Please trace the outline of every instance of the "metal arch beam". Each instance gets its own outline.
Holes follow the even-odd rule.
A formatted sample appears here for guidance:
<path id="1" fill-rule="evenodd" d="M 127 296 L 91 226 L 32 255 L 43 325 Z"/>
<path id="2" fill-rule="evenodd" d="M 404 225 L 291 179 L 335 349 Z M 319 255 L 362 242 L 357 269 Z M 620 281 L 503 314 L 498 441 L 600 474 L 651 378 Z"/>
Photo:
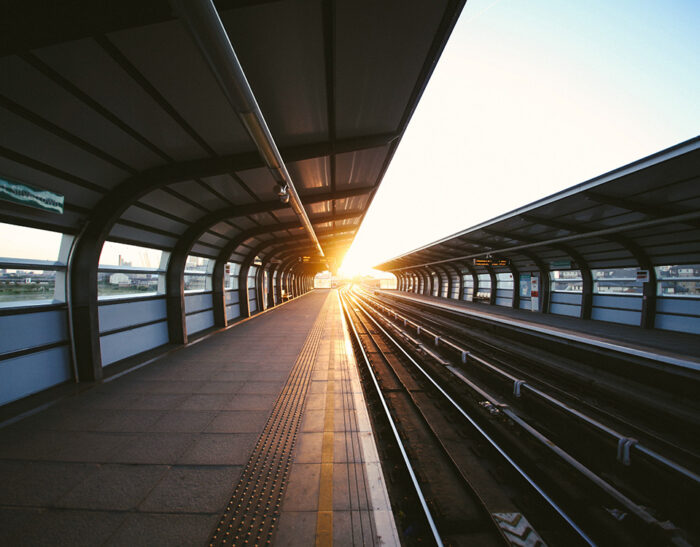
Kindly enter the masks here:
<path id="1" fill-rule="evenodd" d="M 281 286 L 286 280 L 281 277 L 288 275 L 282 264 L 286 264 L 284 257 L 291 255 L 294 257 L 291 261 L 295 261 L 300 250 L 306 250 L 310 249 L 309 243 L 302 243 L 290 248 L 289 243 L 296 241 L 303 241 L 305 236 L 294 236 L 281 240 L 277 240 L 263 243 L 261 249 L 253 249 L 248 256 L 255 256 L 261 254 L 265 246 L 276 244 L 278 246 L 264 256 L 267 261 L 277 257 L 283 257 L 275 269 L 278 273 L 278 282 L 275 288 L 276 298 L 279 293 Z M 336 243 L 341 246 L 354 237 L 354 231 L 342 232 L 350 235 L 332 241 L 328 248 L 331 249 L 336 247 Z M 333 237 L 338 233 L 329 229 L 325 235 L 320 232 L 321 237 Z M 277 299 L 281 301 L 281 293 Z M 240 270 L 243 271 L 243 265 Z"/>
<path id="2" fill-rule="evenodd" d="M 181 238 L 170 259 L 166 276 L 166 295 L 169 337 L 171 343 L 182 344 L 187 343 L 187 336 L 184 309 L 184 266 L 186 257 L 192 246 L 192 241 L 196 234 L 200 233 L 201 226 L 197 225 L 188 230 L 185 236 Z M 212 275 L 212 297 L 215 310 L 215 318 L 221 322 L 224 290 L 223 286 L 225 265 L 232 251 L 245 240 L 255 236 L 300 227 L 298 221 L 256 227 L 243 232 L 234 237 L 224 248 L 216 259 Z M 358 218 L 359 214 L 356 210 L 339 215 L 321 215 L 313 217 L 313 223 L 324 223 L 336 219 Z"/>
<path id="3" fill-rule="evenodd" d="M 449 263 L 441 265 L 451 272 L 457 277 L 457 300 L 462 300 L 463 296 L 464 286 L 463 279 L 463 275 L 459 268 L 457 268 L 454 264 Z M 454 287 L 453 287 L 449 297 L 454 298 L 452 295 L 454 292 Z"/>
<path id="4" fill-rule="evenodd" d="M 239 303 L 241 315 L 245 317 L 250 316 L 247 282 L 242 290 L 241 288 L 248 276 L 248 271 L 253 261 L 265 248 L 279 243 L 285 240 L 278 240 L 276 241 L 268 241 L 260 243 L 249 252 L 241 264 L 239 275 Z M 284 238 L 288 241 L 301 241 L 305 239 L 305 236 L 293 236 L 290 238 Z M 265 258 L 271 258 L 275 255 L 269 254 Z M 308 245 L 301 245 L 300 248 L 308 248 Z"/>
<path id="5" fill-rule="evenodd" d="M 444 282 L 446 284 L 447 292 L 447 298 L 451 297 L 453 286 L 453 281 L 451 276 L 447 269 L 442 265 L 437 265 L 433 267 L 440 273 L 438 273 L 440 280 L 440 287 L 438 292 L 438 296 L 442 297 L 443 293 L 443 282 L 442 273 L 445 277 Z"/>
<path id="6" fill-rule="evenodd" d="M 220 209 L 202 217 L 188 228 L 180 237 L 171 253 L 167 275 L 167 287 L 173 286 L 179 288 L 182 284 L 182 276 L 184 272 L 184 264 L 187 256 L 198 239 L 210 228 L 219 222 L 229 218 L 277 210 L 287 208 L 278 200 L 228 207 Z M 216 266 L 212 280 L 214 293 L 215 323 L 219 326 L 224 326 L 223 315 L 225 311 L 215 300 L 224 294 L 223 287 L 223 263 L 218 271 Z M 308 202 L 313 203 L 345 198 L 364 194 L 372 191 L 373 187 L 360 187 L 360 188 L 331 193 L 316 194 L 308 197 Z M 175 318 L 169 325 L 171 340 L 184 340 L 183 328 Z M 173 315 L 178 316 L 177 308 L 185 305 L 178 304 L 179 296 L 168 289 L 168 296 Z M 287 228 L 277 224 L 277 229 L 282 230 Z M 297 223 L 290 227 L 298 227 Z"/>

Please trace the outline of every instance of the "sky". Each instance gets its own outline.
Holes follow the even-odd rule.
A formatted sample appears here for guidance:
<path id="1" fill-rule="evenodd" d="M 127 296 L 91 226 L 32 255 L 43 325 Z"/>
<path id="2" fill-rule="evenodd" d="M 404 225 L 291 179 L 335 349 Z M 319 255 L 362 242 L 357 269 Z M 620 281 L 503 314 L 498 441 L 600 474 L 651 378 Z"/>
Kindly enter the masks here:
<path id="1" fill-rule="evenodd" d="M 700 134 L 700 1 L 637 1 L 469 0 L 466 5 L 340 271 L 350 276 L 405 252 L 490 219 Z"/>

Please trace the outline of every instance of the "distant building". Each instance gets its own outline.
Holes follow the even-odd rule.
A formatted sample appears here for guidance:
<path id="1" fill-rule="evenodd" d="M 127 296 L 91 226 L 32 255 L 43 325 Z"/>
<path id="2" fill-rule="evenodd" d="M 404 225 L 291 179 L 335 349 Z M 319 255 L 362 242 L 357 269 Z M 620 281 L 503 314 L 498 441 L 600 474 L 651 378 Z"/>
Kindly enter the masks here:
<path id="1" fill-rule="evenodd" d="M 129 276 L 123 273 L 116 273 L 109 276 L 109 283 L 113 285 L 125 285 L 130 283 L 130 279 Z M 121 261 L 121 256 L 120 259 Z"/>

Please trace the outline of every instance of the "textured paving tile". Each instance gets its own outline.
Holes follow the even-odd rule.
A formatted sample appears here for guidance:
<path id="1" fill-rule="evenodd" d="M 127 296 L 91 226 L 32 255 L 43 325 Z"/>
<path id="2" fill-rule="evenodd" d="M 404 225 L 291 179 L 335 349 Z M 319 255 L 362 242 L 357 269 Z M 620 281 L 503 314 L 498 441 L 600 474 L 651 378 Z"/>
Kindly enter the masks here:
<path id="1" fill-rule="evenodd" d="M 189 467 L 177 466 L 169 469 L 161 481 L 152 491 L 146 499 L 140 506 L 140 511 L 151 512 L 215 513 L 222 512 L 228 500 L 234 484 L 241 472 L 241 466 L 217 467 Z"/>

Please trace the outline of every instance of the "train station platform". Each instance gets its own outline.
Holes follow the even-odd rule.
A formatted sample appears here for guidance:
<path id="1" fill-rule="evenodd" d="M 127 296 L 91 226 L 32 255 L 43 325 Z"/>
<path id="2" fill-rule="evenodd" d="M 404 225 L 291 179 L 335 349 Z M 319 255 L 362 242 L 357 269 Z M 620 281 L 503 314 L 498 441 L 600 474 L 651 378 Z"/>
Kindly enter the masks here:
<path id="1" fill-rule="evenodd" d="M 146 366 L 66 398 L 40 412 L 0 429 L 0 545 L 204 545 L 213 544 L 333 545 L 398 545 L 397 535 L 350 342 L 345 330 L 337 290 L 316 290 L 172 353 Z"/>
<path id="2" fill-rule="evenodd" d="M 656 329 L 647 329 L 609 322 L 582 319 L 560 315 L 537 313 L 525 310 L 418 294 L 394 290 L 379 290 L 378 293 L 426 305 L 441 307 L 479 319 L 501 323 L 570 341 L 583 343 L 666 363 L 689 369 L 700 370 L 700 336 Z"/>

